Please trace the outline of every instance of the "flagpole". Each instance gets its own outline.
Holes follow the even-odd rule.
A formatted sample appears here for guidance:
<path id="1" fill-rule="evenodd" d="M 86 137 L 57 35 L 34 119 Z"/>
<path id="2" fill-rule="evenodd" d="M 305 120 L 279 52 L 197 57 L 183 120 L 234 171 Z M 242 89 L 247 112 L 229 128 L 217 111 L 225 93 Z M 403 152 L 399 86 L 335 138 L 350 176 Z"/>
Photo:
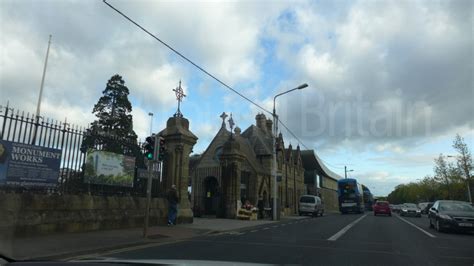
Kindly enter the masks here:
<path id="1" fill-rule="evenodd" d="M 45 78 L 49 53 L 52 36 L 53 35 L 49 35 L 49 38 L 47 51 L 44 65 L 39 94 L 36 112 L 36 124 L 34 133 L 33 137 L 32 142 L 31 144 L 35 145 L 35 142 L 37 131 L 39 124 L 40 113 L 42 97 L 44 85 Z"/>

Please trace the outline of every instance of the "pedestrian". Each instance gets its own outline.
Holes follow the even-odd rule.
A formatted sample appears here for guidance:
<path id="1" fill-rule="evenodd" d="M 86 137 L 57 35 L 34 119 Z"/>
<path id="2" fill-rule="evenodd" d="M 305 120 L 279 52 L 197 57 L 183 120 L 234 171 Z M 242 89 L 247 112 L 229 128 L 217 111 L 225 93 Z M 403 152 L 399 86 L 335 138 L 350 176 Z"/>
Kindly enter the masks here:
<path id="1" fill-rule="evenodd" d="M 264 216 L 264 202 L 262 197 L 259 197 L 257 205 L 258 209 L 258 219 L 262 219 Z"/>
<path id="2" fill-rule="evenodd" d="M 177 208 L 178 198 L 177 192 L 176 190 L 176 186 L 173 184 L 168 192 L 167 196 L 168 204 L 168 225 L 176 225 Z"/>

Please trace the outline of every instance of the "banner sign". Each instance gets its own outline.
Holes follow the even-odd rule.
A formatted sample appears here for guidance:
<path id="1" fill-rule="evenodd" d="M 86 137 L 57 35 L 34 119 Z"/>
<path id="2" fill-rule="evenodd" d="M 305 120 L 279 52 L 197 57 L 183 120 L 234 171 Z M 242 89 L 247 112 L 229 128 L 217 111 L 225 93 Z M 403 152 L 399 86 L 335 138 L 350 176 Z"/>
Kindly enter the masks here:
<path id="1" fill-rule="evenodd" d="M 133 157 L 123 155 L 110 152 L 93 150 L 89 150 L 87 155 L 85 172 L 84 176 L 85 182 L 95 184 L 118 186 L 133 187 L 133 183 L 135 166 L 135 158 Z"/>
<path id="2" fill-rule="evenodd" d="M 0 184 L 23 186 L 55 186 L 58 181 L 61 158 L 61 150 L 7 141 L 0 140 Z"/>
<path id="3" fill-rule="evenodd" d="M 140 179 L 148 179 L 148 176 L 149 174 L 147 169 L 138 168 L 137 171 L 137 178 Z M 158 171 L 153 171 L 151 172 L 152 176 L 152 179 L 160 179 L 160 172 Z"/>

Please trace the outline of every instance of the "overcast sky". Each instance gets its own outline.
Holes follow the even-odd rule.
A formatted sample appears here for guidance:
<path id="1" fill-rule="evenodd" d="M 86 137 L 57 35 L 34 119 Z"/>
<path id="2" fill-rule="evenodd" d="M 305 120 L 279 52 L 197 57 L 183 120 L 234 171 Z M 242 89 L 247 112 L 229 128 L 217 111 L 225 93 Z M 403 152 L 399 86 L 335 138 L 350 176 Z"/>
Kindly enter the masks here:
<path id="1" fill-rule="evenodd" d="M 463 135 L 472 151 L 474 147 L 473 20 L 474 6 L 471 0 L 447 1 L 263 1 L 250 2 L 132 1 L 108 0 L 115 6 L 172 46 L 245 95 L 271 111 L 273 95 L 306 82 L 309 88 L 283 96 L 278 100 L 277 111 L 283 122 L 292 129 L 306 147 L 314 149 L 333 171 L 344 176 L 344 164 L 354 171 L 349 175 L 358 178 L 377 195 L 386 195 L 398 184 L 416 180 L 432 173 L 433 160 L 439 153 L 454 154 L 451 144 L 456 133 Z M 92 109 L 105 87 L 107 80 L 116 73 L 122 75 L 129 89 L 133 110 L 134 129 L 142 140 L 149 133 L 150 119 L 147 112 L 153 112 L 153 132 L 161 131 L 168 117 L 174 114 L 177 105 L 172 91 L 181 80 L 187 96 L 182 104 L 182 113 L 190 120 L 191 130 L 200 138 L 193 152 L 203 152 L 222 123 L 219 116 L 223 111 L 233 114 L 235 123 L 244 130 L 252 123 L 259 110 L 181 59 L 98 0 L 74 1 L 12 1 L 0 0 L 0 106 L 8 102 L 16 109 L 35 112 L 49 33 L 53 35 L 42 104 L 42 115 L 85 126 L 94 120 Z M 286 144 L 301 144 L 282 129 Z"/>

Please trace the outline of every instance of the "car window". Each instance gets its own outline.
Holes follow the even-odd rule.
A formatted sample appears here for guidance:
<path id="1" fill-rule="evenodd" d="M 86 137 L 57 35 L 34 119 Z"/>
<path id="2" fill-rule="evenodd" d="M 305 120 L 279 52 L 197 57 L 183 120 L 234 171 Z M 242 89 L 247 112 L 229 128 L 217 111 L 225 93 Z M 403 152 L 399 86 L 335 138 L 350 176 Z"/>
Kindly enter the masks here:
<path id="1" fill-rule="evenodd" d="M 315 203 L 315 198 L 313 197 L 303 196 L 305 197 L 301 197 L 300 202 L 303 203 Z"/>
<path id="2" fill-rule="evenodd" d="M 386 202 L 377 202 L 376 205 L 379 206 L 388 206 L 388 203 Z"/>
<path id="3" fill-rule="evenodd" d="M 474 212 L 474 208 L 470 205 L 466 203 L 449 202 L 445 202 L 439 205 L 439 210 L 442 211 L 461 211 Z"/>

